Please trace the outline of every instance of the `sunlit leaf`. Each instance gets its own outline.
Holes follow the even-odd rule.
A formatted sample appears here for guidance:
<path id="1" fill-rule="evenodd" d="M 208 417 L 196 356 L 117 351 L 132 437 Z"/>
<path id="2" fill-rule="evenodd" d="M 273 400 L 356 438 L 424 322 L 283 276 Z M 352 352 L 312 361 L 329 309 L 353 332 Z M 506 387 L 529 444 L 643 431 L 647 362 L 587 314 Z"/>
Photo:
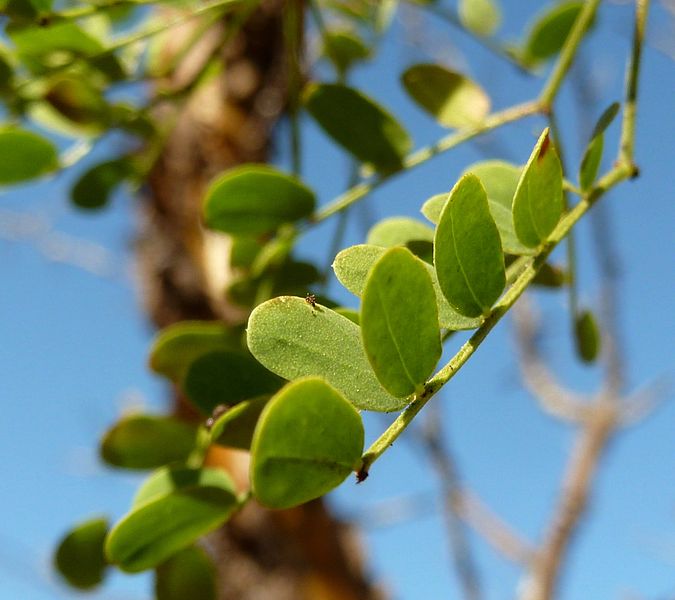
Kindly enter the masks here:
<path id="1" fill-rule="evenodd" d="M 479 179 L 471 173 L 462 177 L 452 190 L 437 227 L 434 248 L 434 263 L 441 290 L 451 305 L 466 316 L 475 317 L 485 314 L 499 297 L 505 286 L 505 268 L 499 233 L 488 207 L 487 195 Z"/>
<path id="2" fill-rule="evenodd" d="M 84 590 L 88 590 L 101 584 L 104 578 L 106 569 L 106 562 L 104 554 L 104 543 L 108 528 L 108 521 L 104 518 L 97 518 L 79 524 L 66 534 L 59 543 L 54 556 L 54 563 L 58 571 L 71 586 Z"/>
<path id="3" fill-rule="evenodd" d="M 155 600 L 184 600 L 191 598 L 202 600 L 216 600 L 217 595 L 216 588 L 216 571 L 215 566 L 204 550 L 195 546 L 191 546 L 180 551 L 156 568 L 155 581 Z"/>
<path id="4" fill-rule="evenodd" d="M 363 449 L 364 433 L 360 416 L 351 404 L 336 390 L 320 378 L 310 377 L 289 383 L 269 401 L 262 414 L 255 432 L 251 448 L 251 479 L 254 495 L 263 505 L 273 508 L 286 508 L 303 503 L 323 495 L 338 485 L 357 467 Z"/>
<path id="5" fill-rule="evenodd" d="M 33 179 L 55 170 L 58 166 L 58 158 L 56 149 L 53 144 L 44 138 L 29 131 L 13 127 L 1 127 L 0 132 L 0 172 L 0 185 L 10 185 Z"/>
<path id="6" fill-rule="evenodd" d="M 399 245 L 404 245 L 411 241 L 422 240 L 432 242 L 434 237 L 434 230 L 424 223 L 408 217 L 391 217 L 382 220 L 375 224 L 368 232 L 366 243 L 372 245 L 384 247 L 391 247 Z"/>
<path id="7" fill-rule="evenodd" d="M 516 190 L 513 203 L 513 216 L 514 228 L 520 242 L 526 246 L 533 248 L 538 246 L 545 241 L 558 223 L 563 210 L 562 173 L 561 164 L 554 146 L 551 142 L 548 128 L 541 135 L 523 171 Z"/>
<path id="8" fill-rule="evenodd" d="M 269 370 L 288 380 L 293 380 L 305 376 L 320 376 L 337 389 L 357 408 L 384 412 L 397 410 L 405 406 L 405 401 L 391 396 L 381 387 L 371 368 L 364 351 L 358 326 L 348 319 L 319 304 L 312 306 L 302 298 L 283 296 L 268 301 L 257 307 L 250 315 L 247 332 L 248 345 L 252 353 Z"/>
<path id="9" fill-rule="evenodd" d="M 426 111 L 430 114 L 443 126 L 456 128 L 469 127 L 481 122 L 490 111 L 490 102 L 489 98 L 480 86 L 464 75 L 451 71 L 439 65 L 433 64 L 418 64 L 407 69 L 402 76 L 403 85 L 411 97 Z"/>
<path id="10" fill-rule="evenodd" d="M 413 256 L 406 248 L 394 248 L 387 250 L 370 269 L 363 294 L 361 313 L 361 332 L 367 357 L 380 383 L 395 397 L 404 397 L 416 392 L 427 379 L 440 359 L 442 349 L 440 339 L 438 312 L 432 281 L 423 262 Z"/>
<path id="11" fill-rule="evenodd" d="M 458 7 L 458 14 L 461 22 L 467 29 L 480 36 L 491 36 L 498 28 L 501 22 L 501 12 L 496 0 L 459 0 Z"/>
<path id="12" fill-rule="evenodd" d="M 204 202 L 204 219 L 207 227 L 227 233 L 252 235 L 266 233 L 274 230 L 283 224 L 295 221 L 311 214 L 314 208 L 315 200 L 314 193 L 297 179 L 266 165 L 245 165 L 227 171 L 210 184 Z"/>
<path id="13" fill-rule="evenodd" d="M 390 113 L 359 91 L 339 84 L 315 84 L 308 85 L 304 95 L 305 105 L 308 111 L 327 134 L 335 141 L 361 161 L 371 164 L 379 171 L 394 171 L 401 167 L 403 158 L 412 147 L 412 141 L 405 130 Z"/>
<path id="14" fill-rule="evenodd" d="M 338 72 L 343 75 L 350 70 L 355 63 L 366 60 L 370 57 L 371 53 L 370 49 L 356 33 L 346 30 L 340 31 L 330 31 L 323 39 L 323 46 L 322 53 L 333 62 Z"/>

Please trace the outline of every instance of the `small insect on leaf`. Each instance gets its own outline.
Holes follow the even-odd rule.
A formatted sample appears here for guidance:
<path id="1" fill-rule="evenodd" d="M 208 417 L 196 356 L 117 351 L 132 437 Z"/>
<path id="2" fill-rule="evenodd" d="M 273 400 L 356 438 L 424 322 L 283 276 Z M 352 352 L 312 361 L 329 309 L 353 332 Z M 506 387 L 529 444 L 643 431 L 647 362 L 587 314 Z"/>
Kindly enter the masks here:
<path id="1" fill-rule="evenodd" d="M 305 300 L 312 308 L 316 308 L 316 296 L 313 294 L 307 293 Z"/>
<path id="2" fill-rule="evenodd" d="M 210 417 L 206 420 L 205 425 L 206 429 L 209 430 L 212 428 L 216 420 L 230 409 L 230 406 L 223 404 L 219 404 L 214 408 L 212 413 Z"/>

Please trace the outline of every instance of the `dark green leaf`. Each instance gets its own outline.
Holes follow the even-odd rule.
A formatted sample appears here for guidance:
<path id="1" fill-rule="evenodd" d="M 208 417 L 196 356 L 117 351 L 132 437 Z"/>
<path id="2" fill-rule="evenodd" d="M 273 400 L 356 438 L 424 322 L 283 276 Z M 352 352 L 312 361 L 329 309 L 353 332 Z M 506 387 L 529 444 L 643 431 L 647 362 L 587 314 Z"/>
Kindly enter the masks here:
<path id="1" fill-rule="evenodd" d="M 295 221 L 311 214 L 315 204 L 314 193 L 295 178 L 266 165 L 246 165 L 229 170 L 212 182 L 207 191 L 204 203 L 204 217 L 206 226 L 225 233 L 255 235 L 266 233 L 274 230 L 283 224 Z"/>
<path id="2" fill-rule="evenodd" d="M 304 96 L 307 110 L 329 136 L 349 152 L 362 161 L 373 165 L 377 170 L 386 172 L 398 170 L 402 165 L 402 159 L 411 150 L 412 142 L 407 133 L 390 113 L 360 92 L 342 85 L 332 84 L 311 84 L 307 89 Z"/>
<path id="3" fill-rule="evenodd" d="M 380 257 L 369 272 L 363 295 L 361 313 L 361 332 L 367 357 L 378 379 L 384 388 L 397 397 L 406 397 L 419 390 L 432 372 L 441 356 L 441 348 L 438 313 L 433 285 L 424 263 L 413 256 L 408 249 L 395 247 L 388 250 Z"/>
<path id="4" fill-rule="evenodd" d="M 467 29 L 480 36 L 491 36 L 499 26 L 501 22 L 501 12 L 496 0 L 459 0 L 458 9 L 458 14 L 462 23 Z"/>
<path id="5" fill-rule="evenodd" d="M 386 250 L 385 248 L 369 245 L 357 245 L 348 248 L 338 253 L 333 264 L 333 269 L 340 283 L 357 296 L 361 298 L 369 270 Z M 458 313 L 446 300 L 439 286 L 434 268 L 430 265 L 425 265 L 433 283 L 438 309 L 440 326 L 447 329 L 454 330 L 474 329 L 480 325 L 483 319 L 469 318 Z"/>
<path id="6" fill-rule="evenodd" d="M 598 173 L 602 158 L 604 142 L 604 132 L 614 119 L 619 109 L 619 103 L 612 103 L 603 113 L 596 124 L 590 141 L 586 149 L 581 162 L 579 176 L 579 180 L 582 190 L 588 190 L 594 182 Z"/>
<path id="7" fill-rule="evenodd" d="M 595 361 L 599 353 L 601 340 L 600 333 L 597 322 L 592 312 L 585 310 L 578 314 L 575 319 L 575 337 L 577 352 L 580 358 L 585 362 L 590 363 Z"/>
<path id="8" fill-rule="evenodd" d="M 479 179 L 471 174 L 463 176 L 451 191 L 437 227 L 434 248 L 434 262 L 440 287 L 450 304 L 462 314 L 472 317 L 487 313 L 493 304 L 499 297 L 505 286 L 505 268 L 499 233 L 488 207 L 487 195 Z"/>
<path id="9" fill-rule="evenodd" d="M 357 408 L 384 412 L 397 410 L 405 406 L 405 401 L 390 396 L 379 384 L 369 364 L 362 345 L 359 327 L 350 320 L 319 304 L 313 307 L 303 298 L 283 296 L 268 301 L 257 307 L 250 315 L 247 332 L 249 349 L 266 368 L 289 381 L 304 376 L 320 376 L 340 391 Z"/>
<path id="10" fill-rule="evenodd" d="M 55 170 L 58 166 L 58 158 L 55 146 L 43 137 L 29 131 L 13 127 L 2 127 L 0 131 L 0 171 L 0 185 L 10 185 L 33 179 Z"/>
<path id="11" fill-rule="evenodd" d="M 519 240 L 526 246 L 533 248 L 538 246 L 545 241 L 558 223 L 563 210 L 562 171 L 561 164 L 554 146 L 551 142 L 548 127 L 541 135 L 523 171 L 515 193 L 513 204 L 513 214 L 514 228 Z"/>
<path id="12" fill-rule="evenodd" d="M 210 322 L 204 321 L 183 321 L 167 327 L 161 331 L 155 339 L 150 350 L 149 362 L 151 369 L 178 384 L 182 383 L 191 364 L 202 355 L 219 350 L 239 350 L 242 346 L 240 334 L 234 330 L 217 321 Z"/>
<path id="13" fill-rule="evenodd" d="M 242 236 L 237 236 L 232 238 L 232 243 L 230 251 L 230 266 L 233 268 L 239 268 L 250 269 L 256 258 L 261 251 L 262 245 L 259 241 L 252 237 Z"/>
<path id="14" fill-rule="evenodd" d="M 395 246 L 404 245 L 411 241 L 418 241 L 420 240 L 432 242 L 434 237 L 434 230 L 424 223 L 408 217 L 391 217 L 382 220 L 377 223 L 369 230 L 366 243 L 372 245 L 384 247 L 386 248 Z"/>
<path id="15" fill-rule="evenodd" d="M 205 354 L 193 361 L 189 368 L 184 381 L 183 390 L 194 405 L 204 414 L 210 414 L 216 406 L 223 404 L 231 406 L 243 400 L 264 394 L 271 394 L 278 390 L 283 383 L 281 379 L 266 369 L 251 356 L 241 351 L 222 350 Z"/>
<path id="16" fill-rule="evenodd" d="M 216 571 L 215 566 L 204 550 L 195 546 L 191 546 L 179 552 L 157 567 L 155 577 L 155 600 L 216 600 L 217 595 L 216 588 Z"/>
<path id="17" fill-rule="evenodd" d="M 435 64 L 418 64 L 407 69 L 402 76 L 403 85 L 413 100 L 436 119 L 442 126 L 459 128 L 474 126 L 482 121 L 489 112 L 490 108 L 490 100 L 481 87 L 465 76 Z"/>
<path id="18" fill-rule="evenodd" d="M 289 383 L 269 401 L 256 428 L 251 448 L 251 479 L 254 495 L 263 505 L 273 508 L 286 508 L 304 503 L 326 493 L 341 483 L 357 466 L 363 449 L 364 433 L 360 416 L 344 397 L 321 378 L 311 377 Z"/>
<path id="19" fill-rule="evenodd" d="M 138 572 L 155 567 L 182 549 L 192 544 L 201 536 L 215 529 L 228 519 L 239 505 L 230 480 L 223 472 L 219 480 L 212 476 L 206 485 L 189 482 L 179 487 L 168 470 L 163 483 L 173 482 L 172 490 L 162 494 L 159 483 L 155 485 L 154 494 L 149 494 L 147 488 L 142 502 L 137 501 L 130 512 L 117 523 L 107 537 L 105 549 L 108 560 L 126 572 Z M 190 478 L 182 477 L 178 481 L 183 483 Z"/>
<path id="20" fill-rule="evenodd" d="M 260 396 L 242 402 L 231 408 L 216 419 L 211 429 L 211 437 L 213 442 L 220 445 L 246 450 L 250 448 L 254 430 L 258 421 L 260 414 L 269 400 L 269 396 Z"/>
<path id="21" fill-rule="evenodd" d="M 328 33 L 323 40 L 323 54 L 331 60 L 340 74 L 344 75 L 356 62 L 367 60 L 371 54 L 370 50 L 359 36 L 350 31 L 334 31 Z"/>
<path id="22" fill-rule="evenodd" d="M 100 163 L 91 168 L 82 175 L 75 184 L 71 193 L 71 200 L 78 207 L 84 209 L 98 209 L 104 207 L 108 202 L 110 194 L 133 172 L 128 159 L 122 158 Z"/>
<path id="23" fill-rule="evenodd" d="M 544 263 L 540 268 L 532 282 L 535 285 L 550 288 L 559 288 L 565 285 L 568 281 L 568 277 L 566 271 L 560 267 L 549 263 Z"/>
<path id="24" fill-rule="evenodd" d="M 44 95 L 44 100 L 50 104 L 61 116 L 77 126 L 83 126 L 91 132 L 98 133 L 104 130 L 109 123 L 111 113 L 110 108 L 101 91 L 95 88 L 90 82 L 80 77 L 67 75 L 54 77 L 49 83 Z"/>
<path id="25" fill-rule="evenodd" d="M 54 562 L 58 571 L 71 586 L 84 590 L 93 588 L 101 584 L 105 575 L 106 565 L 103 548 L 105 539 L 108 529 L 108 521 L 104 518 L 97 518 L 82 523 L 73 528 L 60 542 L 55 553 Z"/>
<path id="26" fill-rule="evenodd" d="M 130 469 L 150 469 L 159 467 L 169 463 L 186 460 L 196 443 L 196 428 L 192 425 L 183 422 L 171 417 L 144 415 L 130 415 L 121 420 L 105 434 L 101 442 L 100 452 L 103 460 L 110 465 Z"/>

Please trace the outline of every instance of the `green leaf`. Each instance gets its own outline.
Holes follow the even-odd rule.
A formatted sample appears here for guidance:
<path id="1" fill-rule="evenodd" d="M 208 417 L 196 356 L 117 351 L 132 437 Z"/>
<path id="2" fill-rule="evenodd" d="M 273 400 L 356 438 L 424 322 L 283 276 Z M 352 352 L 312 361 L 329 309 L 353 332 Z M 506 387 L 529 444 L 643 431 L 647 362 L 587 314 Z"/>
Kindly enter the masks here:
<path id="1" fill-rule="evenodd" d="M 223 414 L 217 418 L 211 428 L 211 436 L 212 442 L 221 445 L 246 450 L 250 448 L 254 430 L 260 415 L 270 397 L 266 395 L 244 401 L 229 409 Z"/>
<path id="2" fill-rule="evenodd" d="M 239 505 L 230 480 L 225 474 L 218 479 L 214 477 L 205 485 L 200 485 L 196 476 L 191 482 L 187 477 L 174 478 L 172 471 L 164 471 L 164 483 L 173 482 L 169 492 L 161 493 L 157 484 L 154 495 L 146 494 L 143 502 L 135 503 L 131 511 L 114 526 L 107 538 L 105 548 L 107 559 L 126 572 L 138 572 L 155 567 L 182 549 L 192 544 L 201 536 L 215 529 L 228 519 Z"/>
<path id="3" fill-rule="evenodd" d="M 386 412 L 402 409 L 406 402 L 392 397 L 379 384 L 370 366 L 362 345 L 359 327 L 350 320 L 319 304 L 313 307 L 303 298 L 283 296 L 264 302 L 254 310 L 249 319 L 247 333 L 248 345 L 253 355 L 269 370 L 288 380 L 292 380 L 305 376 L 320 376 L 337 389 L 355 406 L 360 409 Z"/>
<path id="4" fill-rule="evenodd" d="M 71 192 L 71 200 L 79 209 L 100 209 L 106 205 L 112 192 L 132 173 L 132 168 L 127 158 L 121 158 L 100 163 L 91 168 L 82 175 L 75 184 Z"/>
<path id="5" fill-rule="evenodd" d="M 241 351 L 221 350 L 202 355 L 191 364 L 184 380 L 183 389 L 192 403 L 204 414 L 210 414 L 216 406 L 223 404 L 230 406 L 249 398 L 260 395 L 275 393 L 281 386 L 284 381 L 266 369 L 250 355 Z"/>
<path id="6" fill-rule="evenodd" d="M 60 115 L 75 125 L 85 127 L 89 132 L 96 133 L 103 131 L 110 121 L 111 110 L 103 95 L 102 91 L 94 87 L 91 82 L 83 78 L 70 75 L 55 76 L 50 80 L 43 99 L 50 104 Z"/>
<path id="7" fill-rule="evenodd" d="M 432 242 L 434 237 L 434 230 L 427 225 L 417 220 L 406 217 L 391 217 L 382 220 L 375 224 L 368 232 L 366 243 L 387 248 L 395 246 L 404 245 L 411 241 L 418 241 L 420 240 Z"/>
<path id="8" fill-rule="evenodd" d="M 522 244 L 532 248 L 537 247 L 546 240 L 559 221 L 563 209 L 562 172 L 561 164 L 554 146 L 551 142 L 548 127 L 541 135 L 523 171 L 516 190 L 513 203 L 513 219 L 515 232 Z"/>
<path id="9" fill-rule="evenodd" d="M 205 224 L 209 228 L 227 233 L 235 234 L 257 235 L 273 231 L 283 224 L 292 222 L 310 215 L 315 207 L 315 194 L 297 179 L 266 165 L 245 165 L 227 171 L 212 182 L 207 191 L 203 207 Z"/>
<path id="10" fill-rule="evenodd" d="M 262 504 L 271 508 L 287 508 L 298 505 L 323 495 L 341 483 L 358 465 L 364 445 L 364 429 L 359 414 L 340 393 L 319 377 L 308 377 L 289 383 L 269 401 L 256 428 L 251 448 L 251 478 L 253 493 Z"/>
<path id="11" fill-rule="evenodd" d="M 437 227 L 434 248 L 434 262 L 440 287 L 450 304 L 462 314 L 472 317 L 486 314 L 501 294 L 505 285 L 505 268 L 499 233 L 488 207 L 487 195 L 479 179 L 470 173 L 462 177 L 452 190 Z"/>
<path id="12" fill-rule="evenodd" d="M 335 312 L 347 318 L 351 321 L 357 325 L 360 325 L 360 314 L 357 310 L 345 307 L 335 307 Z"/>
<path id="13" fill-rule="evenodd" d="M 33 179 L 55 170 L 58 166 L 58 158 L 56 149 L 53 144 L 44 138 L 29 131 L 13 127 L 1 127 L 0 132 L 0 155 L 2 159 L 0 163 L 0 185 L 10 185 Z"/>
<path id="14" fill-rule="evenodd" d="M 599 328 L 596 320 L 592 312 L 585 310 L 577 315 L 575 319 L 575 337 L 577 353 L 582 360 L 587 363 L 594 362 L 599 354 L 601 341 Z"/>
<path id="15" fill-rule="evenodd" d="M 149 363 L 151 369 L 178 384 L 182 383 L 191 364 L 201 356 L 217 350 L 238 350 L 242 348 L 241 338 L 236 332 L 220 322 L 196 321 L 183 321 L 164 328 L 155 339 L 150 350 Z"/>
<path id="16" fill-rule="evenodd" d="M 470 79 L 462 75 L 435 64 L 418 64 L 407 69 L 402 75 L 402 82 L 407 92 L 418 105 L 431 115 L 443 126 L 460 128 L 474 126 L 482 121 L 489 112 L 490 108 L 490 101 L 483 89 Z"/>
<path id="17" fill-rule="evenodd" d="M 230 250 L 230 267 L 236 268 L 250 269 L 260 252 L 263 246 L 258 240 L 252 237 L 244 236 L 236 236 L 232 238 L 232 244 Z"/>
<path id="18" fill-rule="evenodd" d="M 54 556 L 54 563 L 57 570 L 71 586 L 84 590 L 93 588 L 101 584 L 104 578 L 106 569 L 106 562 L 103 549 L 105 539 L 108 529 L 108 521 L 104 518 L 97 518 L 81 523 L 75 527 L 63 537 L 58 546 Z"/>
<path id="19" fill-rule="evenodd" d="M 412 146 L 412 141 L 405 130 L 390 113 L 362 93 L 346 86 L 335 84 L 315 84 L 308 85 L 304 95 L 305 106 L 310 114 L 331 138 L 361 161 L 371 164 L 379 171 L 389 172 L 401 169 L 403 157 L 409 152 Z"/>
<path id="20" fill-rule="evenodd" d="M 565 42 L 584 3 L 580 1 L 574 0 L 553 5 L 538 16 L 530 28 L 521 53 L 521 59 L 527 66 L 535 66 L 558 54 Z"/>
<path id="21" fill-rule="evenodd" d="M 619 109 L 619 103 L 612 103 L 603 113 L 599 119 L 595 127 L 588 145 L 585 151 L 580 165 L 579 180 L 582 190 L 588 190 L 594 183 L 598 173 L 602 158 L 604 142 L 604 132 L 614 119 Z"/>
<path id="22" fill-rule="evenodd" d="M 322 52 L 334 65 L 339 74 L 344 76 L 352 67 L 355 63 L 366 60 L 371 57 L 371 50 L 357 34 L 347 30 L 341 31 L 330 31 L 323 39 L 323 47 Z"/>
<path id="23" fill-rule="evenodd" d="M 497 160 L 490 160 L 475 163 L 467 168 L 462 175 L 472 173 L 479 178 L 487 194 L 490 211 L 499 231 L 504 252 L 515 255 L 533 254 L 533 250 L 523 245 L 518 239 L 515 233 L 512 214 L 512 202 L 522 170 L 522 168 L 512 164 Z M 438 194 L 427 200 L 422 207 L 422 213 L 432 222 L 437 224 L 440 219 L 440 215 L 448 199 L 448 194 Z"/>
<path id="24" fill-rule="evenodd" d="M 419 390 L 432 372 L 442 353 L 437 305 L 432 281 L 422 261 L 414 257 L 410 251 L 404 248 L 391 248 L 380 257 L 369 272 L 363 295 L 361 311 L 361 333 L 367 357 L 378 379 L 384 388 L 396 397 L 405 397 Z"/>
<path id="25" fill-rule="evenodd" d="M 100 453 L 103 460 L 110 465 L 130 469 L 150 469 L 159 467 L 169 463 L 186 460 L 196 443 L 196 427 L 171 417 L 144 415 L 130 415 L 122 419 L 105 433 L 101 442 Z"/>
<path id="26" fill-rule="evenodd" d="M 465 28 L 478 35 L 486 37 L 492 35 L 498 28 L 501 22 L 501 12 L 499 6 L 495 0 L 459 0 L 458 9 L 458 15 Z"/>
<path id="27" fill-rule="evenodd" d="M 216 571 L 215 566 L 204 550 L 195 546 L 191 546 L 179 552 L 157 567 L 155 575 L 155 600 L 184 600 L 191 598 L 202 600 L 216 600 L 217 596 L 216 587 Z"/>
<path id="28" fill-rule="evenodd" d="M 372 266 L 387 249 L 370 245 L 356 245 L 339 252 L 332 266 L 337 278 L 341 284 L 358 297 L 362 296 L 368 274 Z M 440 327 L 451 330 L 458 330 L 473 329 L 481 325 L 482 319 L 470 318 L 460 314 L 449 304 L 439 286 L 435 270 L 431 265 L 424 264 L 431 278 L 435 293 L 438 309 Z"/>

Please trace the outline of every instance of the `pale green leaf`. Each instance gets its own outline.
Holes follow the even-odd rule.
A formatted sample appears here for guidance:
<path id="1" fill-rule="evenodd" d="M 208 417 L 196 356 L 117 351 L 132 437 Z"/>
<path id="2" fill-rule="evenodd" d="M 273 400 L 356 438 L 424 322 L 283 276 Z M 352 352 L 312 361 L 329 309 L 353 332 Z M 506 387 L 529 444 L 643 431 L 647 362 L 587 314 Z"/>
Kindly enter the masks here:
<path id="1" fill-rule="evenodd" d="M 0 128 L 0 168 L 0 186 L 15 184 L 33 179 L 55 170 L 58 166 L 58 158 L 56 149 L 53 144 L 44 138 L 32 132 L 14 127 L 9 126 Z"/>
<path id="2" fill-rule="evenodd" d="M 434 237 L 434 230 L 424 223 L 408 217 L 391 217 L 382 220 L 375 224 L 368 232 L 366 243 L 387 248 L 399 245 L 405 245 L 411 241 L 425 241 L 432 242 Z"/>
<path id="3" fill-rule="evenodd" d="M 476 34 L 483 37 L 491 36 L 498 28 L 501 22 L 501 12 L 496 0 L 459 0 L 458 9 L 458 15 L 464 27 Z"/>
<path id="4" fill-rule="evenodd" d="M 265 407 L 255 432 L 251 448 L 251 479 L 254 495 L 263 505 L 273 508 L 288 508 L 308 501 L 323 495 L 341 483 L 358 465 L 364 445 L 364 429 L 359 414 L 341 394 L 320 378 L 312 377 L 291 382 L 276 394 Z"/>

